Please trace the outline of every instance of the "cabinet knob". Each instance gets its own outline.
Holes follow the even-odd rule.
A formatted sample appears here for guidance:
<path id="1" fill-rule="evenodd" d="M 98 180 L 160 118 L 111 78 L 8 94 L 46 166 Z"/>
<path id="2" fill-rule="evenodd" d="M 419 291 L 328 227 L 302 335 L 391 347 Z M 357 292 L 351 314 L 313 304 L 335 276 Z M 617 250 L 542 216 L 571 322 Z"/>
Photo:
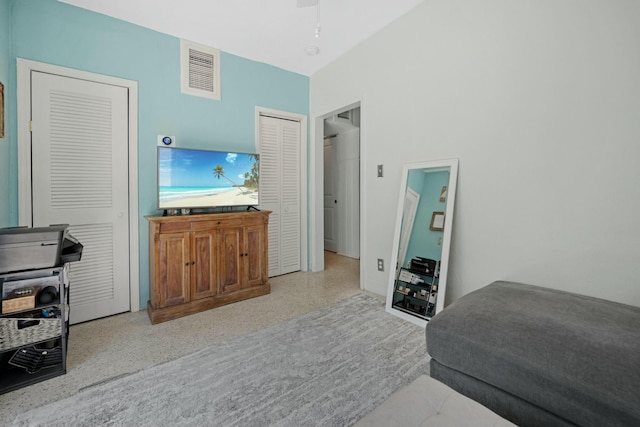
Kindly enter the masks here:
<path id="1" fill-rule="evenodd" d="M 185 266 L 189 266 L 189 262 L 187 262 L 186 261 Z"/>
<path id="2" fill-rule="evenodd" d="M 191 265 L 195 265 L 195 261 L 193 261 L 192 260 Z"/>

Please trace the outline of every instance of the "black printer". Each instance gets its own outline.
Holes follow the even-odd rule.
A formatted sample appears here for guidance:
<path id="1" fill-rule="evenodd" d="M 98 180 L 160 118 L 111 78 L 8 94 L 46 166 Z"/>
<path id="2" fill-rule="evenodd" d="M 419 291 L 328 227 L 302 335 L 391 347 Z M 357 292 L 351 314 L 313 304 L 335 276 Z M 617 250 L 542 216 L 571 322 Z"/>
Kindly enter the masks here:
<path id="1" fill-rule="evenodd" d="M 421 257 L 416 257 L 410 260 L 410 270 L 411 270 L 425 274 L 435 277 L 439 277 L 439 270 L 440 262 L 435 260 Z"/>
<path id="2" fill-rule="evenodd" d="M 54 267 L 66 262 L 79 261 L 81 256 L 83 246 L 68 232 L 68 224 L 61 224 L 45 227 L 17 227 L 0 229 L 0 273 L 34 269 Z"/>

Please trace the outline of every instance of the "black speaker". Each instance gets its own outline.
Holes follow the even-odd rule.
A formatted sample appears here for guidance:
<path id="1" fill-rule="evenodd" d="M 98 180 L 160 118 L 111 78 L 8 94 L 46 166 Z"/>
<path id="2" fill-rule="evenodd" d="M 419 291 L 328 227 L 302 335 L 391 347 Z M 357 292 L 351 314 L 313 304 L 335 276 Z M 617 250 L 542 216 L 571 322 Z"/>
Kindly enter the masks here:
<path id="1" fill-rule="evenodd" d="M 53 286 L 46 286 L 38 295 L 38 304 L 50 304 L 58 299 L 58 290 Z"/>

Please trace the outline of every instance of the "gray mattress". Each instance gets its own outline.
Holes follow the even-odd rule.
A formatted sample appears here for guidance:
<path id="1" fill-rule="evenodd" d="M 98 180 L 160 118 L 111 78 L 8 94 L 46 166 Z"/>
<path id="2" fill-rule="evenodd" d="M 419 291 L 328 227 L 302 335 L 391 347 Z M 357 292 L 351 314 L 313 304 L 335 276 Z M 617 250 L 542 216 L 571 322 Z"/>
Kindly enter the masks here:
<path id="1" fill-rule="evenodd" d="M 440 381 L 486 407 L 506 419 L 521 427 L 527 426 L 562 427 L 575 427 L 576 425 L 553 414 L 518 397 L 458 371 L 446 367 L 438 363 L 435 359 L 430 359 L 430 376 Z"/>
<path id="2" fill-rule="evenodd" d="M 459 299 L 433 318 L 426 326 L 427 349 L 434 361 L 435 370 L 432 375 L 462 393 L 471 396 L 484 388 L 494 402 L 483 404 L 518 425 L 541 425 L 531 416 L 538 410 L 552 415 L 557 424 L 570 423 L 585 426 L 640 426 L 640 308 L 540 287 L 508 282 L 495 282 Z M 514 411 L 526 416 L 522 420 L 504 413 L 504 407 L 514 407 L 519 400 L 529 405 Z M 492 388 L 505 393 L 502 397 Z M 511 397 L 518 398 L 507 405 Z M 500 401 L 503 408 L 494 407 Z"/>

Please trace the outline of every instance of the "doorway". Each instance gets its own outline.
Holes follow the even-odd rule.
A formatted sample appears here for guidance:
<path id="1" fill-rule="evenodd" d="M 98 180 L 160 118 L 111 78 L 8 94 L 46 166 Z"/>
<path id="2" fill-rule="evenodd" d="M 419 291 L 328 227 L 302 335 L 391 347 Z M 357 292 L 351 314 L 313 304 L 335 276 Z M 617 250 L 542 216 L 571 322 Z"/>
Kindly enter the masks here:
<path id="1" fill-rule="evenodd" d="M 323 179 L 324 185 L 324 249 L 338 254 L 356 259 L 360 259 L 360 107 L 343 111 L 324 119 L 324 137 L 323 141 L 324 159 Z"/>
<path id="2" fill-rule="evenodd" d="M 45 226 L 55 223 L 69 224 L 69 231 L 84 244 L 82 260 L 72 264 L 70 273 L 71 323 L 78 323 L 127 311 L 139 310 L 137 199 L 137 83 L 31 61 L 18 59 L 18 84 L 19 212 L 20 225 Z"/>

